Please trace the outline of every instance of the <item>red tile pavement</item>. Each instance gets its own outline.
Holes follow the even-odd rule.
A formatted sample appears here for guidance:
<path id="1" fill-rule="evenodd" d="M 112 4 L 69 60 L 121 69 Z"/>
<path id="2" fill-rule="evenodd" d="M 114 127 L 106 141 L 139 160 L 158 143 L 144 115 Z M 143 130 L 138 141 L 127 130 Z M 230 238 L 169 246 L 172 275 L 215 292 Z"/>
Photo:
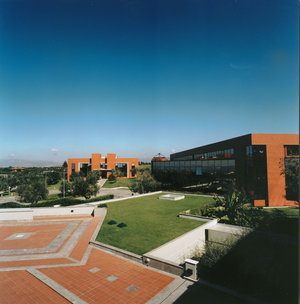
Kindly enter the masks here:
<path id="1" fill-rule="evenodd" d="M 25 271 L 15 271 L 13 272 L 0 272 L 0 303 L 3 304 L 10 303 L 8 304 L 16 303 L 20 304 L 24 303 L 28 304 L 41 303 L 53 304 L 64 303 L 69 303 L 69 302 L 50 288 L 41 282 L 29 273 Z"/>
<path id="2" fill-rule="evenodd" d="M 60 233 L 66 228 L 67 224 L 56 224 L 52 225 L 36 225 L 28 226 L 30 225 L 22 226 L 4 226 L 0 227 L 0 249 L 3 250 L 21 249 L 42 248 L 46 247 L 51 242 L 56 238 L 59 233 Z M 5 240 L 8 237 L 16 233 L 20 234 L 25 233 L 34 233 L 25 239 Z"/>
<path id="3" fill-rule="evenodd" d="M 139 303 L 144 303 L 149 300 L 161 290 L 175 279 L 168 276 L 131 263 L 107 253 L 101 251 L 93 248 L 86 265 L 78 267 L 71 267 L 38 269 L 43 273 L 75 294 L 82 299 L 89 303 Z M 139 288 L 133 292 L 126 290 L 131 284 Z M 110 282 L 105 279 L 112 275 L 116 276 L 118 279 L 112 282 Z M 95 273 L 91 273 L 89 270 L 95 267 L 101 269 Z"/>
<path id="4" fill-rule="evenodd" d="M 49 265 L 70 264 L 74 263 L 73 261 L 66 258 L 56 258 L 52 259 L 42 259 L 28 260 L 12 261 L 0 262 L 0 268 L 6 268 L 21 267 L 34 266 Z"/>
<path id="5" fill-rule="evenodd" d="M 88 246 L 90 240 L 101 219 L 101 217 L 94 217 L 93 219 L 78 242 L 76 246 L 70 255 L 70 257 L 76 260 L 80 261 L 85 253 Z"/>

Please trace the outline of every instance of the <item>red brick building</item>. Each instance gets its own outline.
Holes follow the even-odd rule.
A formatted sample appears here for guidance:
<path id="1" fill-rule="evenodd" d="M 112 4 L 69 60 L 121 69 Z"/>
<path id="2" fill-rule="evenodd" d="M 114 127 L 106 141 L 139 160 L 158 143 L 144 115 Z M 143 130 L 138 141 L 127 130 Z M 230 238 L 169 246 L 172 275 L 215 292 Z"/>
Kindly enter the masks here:
<path id="1" fill-rule="evenodd" d="M 73 172 L 78 172 L 82 171 L 86 174 L 91 171 L 95 171 L 96 170 L 101 171 L 102 178 L 109 178 L 113 169 L 119 168 L 123 170 L 126 178 L 132 178 L 133 176 L 130 169 L 138 168 L 139 161 L 138 158 L 117 158 L 116 154 L 110 153 L 105 157 L 102 157 L 101 154 L 93 153 L 90 158 L 72 158 L 68 159 L 68 167 L 67 174 L 68 180 Z"/>

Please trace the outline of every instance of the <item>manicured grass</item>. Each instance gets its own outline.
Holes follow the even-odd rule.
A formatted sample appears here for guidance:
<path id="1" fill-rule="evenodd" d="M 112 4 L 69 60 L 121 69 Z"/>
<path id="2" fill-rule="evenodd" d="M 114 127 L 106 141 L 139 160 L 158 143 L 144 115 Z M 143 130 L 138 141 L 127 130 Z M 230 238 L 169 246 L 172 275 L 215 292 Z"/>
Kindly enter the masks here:
<path id="1" fill-rule="evenodd" d="M 137 182 L 137 179 L 133 178 L 131 179 L 118 179 L 113 181 L 111 180 L 107 180 L 103 186 L 103 188 L 108 188 L 123 187 L 127 187 L 131 184 L 133 184 Z"/>
<path id="2" fill-rule="evenodd" d="M 52 190 L 59 190 L 60 186 L 62 182 L 60 180 L 58 183 L 53 185 L 47 186 L 47 188 L 49 191 Z"/>
<path id="3" fill-rule="evenodd" d="M 181 211 L 196 207 L 213 200 L 212 198 L 193 196 L 186 196 L 184 200 L 175 201 L 161 200 L 157 198 L 162 194 L 155 195 L 115 202 L 107 204 L 108 208 L 107 216 L 97 237 L 98 241 L 139 254 L 145 253 L 205 223 L 203 222 L 179 218 L 178 215 Z M 128 226 L 121 228 L 116 226 L 121 223 L 125 223 Z M 109 225 L 108 222 L 113 220 L 118 223 L 114 225 Z"/>

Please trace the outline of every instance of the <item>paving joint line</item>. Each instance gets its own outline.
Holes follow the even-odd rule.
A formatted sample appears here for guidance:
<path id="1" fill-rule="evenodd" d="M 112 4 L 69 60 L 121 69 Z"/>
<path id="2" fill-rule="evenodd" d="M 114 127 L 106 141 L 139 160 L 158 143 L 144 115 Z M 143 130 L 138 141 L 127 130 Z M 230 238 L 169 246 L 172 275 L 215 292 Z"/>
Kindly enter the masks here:
<path id="1" fill-rule="evenodd" d="M 76 304 L 89 304 L 83 300 L 70 291 L 47 276 L 36 269 L 28 269 L 27 272 L 28 272 L 36 278 L 56 292 L 70 302 Z"/>

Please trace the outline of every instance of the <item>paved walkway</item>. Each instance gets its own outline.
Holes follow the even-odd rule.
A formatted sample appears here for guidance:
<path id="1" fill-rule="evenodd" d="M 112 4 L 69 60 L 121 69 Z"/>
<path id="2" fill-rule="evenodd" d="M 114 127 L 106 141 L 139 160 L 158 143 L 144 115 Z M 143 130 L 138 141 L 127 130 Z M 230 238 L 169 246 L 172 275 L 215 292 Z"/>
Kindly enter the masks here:
<path id="1" fill-rule="evenodd" d="M 160 303 L 167 298 L 185 282 L 180 278 L 148 268 L 144 266 L 107 253 L 91 246 L 89 242 L 95 232 L 101 226 L 101 217 L 64 217 L 60 218 L 42 218 L 28 222 L 0 222 L 0 303 L 123 303 Z"/>

